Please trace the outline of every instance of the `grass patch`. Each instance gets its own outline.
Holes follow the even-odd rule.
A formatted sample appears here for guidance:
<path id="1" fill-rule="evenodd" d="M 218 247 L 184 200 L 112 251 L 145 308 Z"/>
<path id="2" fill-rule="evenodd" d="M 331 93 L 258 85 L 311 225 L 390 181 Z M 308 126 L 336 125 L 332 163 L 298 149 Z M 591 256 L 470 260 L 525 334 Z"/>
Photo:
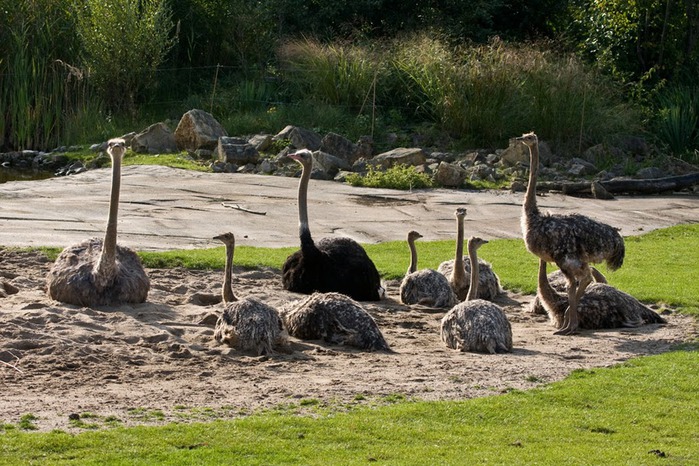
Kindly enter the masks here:
<path id="1" fill-rule="evenodd" d="M 239 419 L 198 424 L 127 428 L 71 435 L 61 432 L 30 434 L 12 430 L 2 435 L 2 463 L 14 464 L 70 462 L 84 464 L 189 464 L 198 463 L 227 464 L 363 464 L 369 462 L 400 464 L 654 464 L 669 460 L 674 464 L 692 464 L 699 461 L 699 434 L 692 426 L 699 425 L 698 375 L 690 369 L 699 363 L 697 348 L 691 347 L 662 355 L 641 358 L 610 368 L 576 371 L 566 380 L 526 392 L 516 391 L 503 395 L 456 402 L 409 402 L 399 395 L 388 405 L 357 408 L 346 412 L 330 412 L 322 416 L 299 416 L 291 412 L 266 412 Z"/>
<path id="2" fill-rule="evenodd" d="M 418 172 L 414 166 L 398 164 L 385 170 L 380 170 L 369 165 L 368 172 L 364 175 L 353 173 L 347 175 L 346 182 L 353 186 L 407 190 L 427 188 L 432 187 L 432 181 L 429 175 Z"/>

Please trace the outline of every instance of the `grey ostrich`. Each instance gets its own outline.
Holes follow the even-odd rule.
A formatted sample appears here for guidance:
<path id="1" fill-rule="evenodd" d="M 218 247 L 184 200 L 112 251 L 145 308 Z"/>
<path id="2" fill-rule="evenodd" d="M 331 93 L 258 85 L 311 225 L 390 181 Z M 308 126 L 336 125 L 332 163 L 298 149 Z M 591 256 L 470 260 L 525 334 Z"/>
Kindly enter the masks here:
<path id="1" fill-rule="evenodd" d="M 331 292 L 332 293 L 315 293 L 297 302 L 291 303 L 282 308 L 281 314 L 290 335 L 303 340 L 322 340 L 329 343 L 350 346 L 369 351 L 390 351 L 389 347 L 373 317 L 357 302 L 343 294 Z"/>
<path id="2" fill-rule="evenodd" d="M 585 329 L 596 329 L 626 327 L 636 327 L 646 324 L 663 324 L 667 322 L 654 311 L 641 303 L 632 296 L 604 283 L 597 282 L 589 285 L 578 304 L 579 327 Z M 563 325 L 565 312 L 568 307 L 568 296 L 564 293 L 559 293 L 550 285 L 546 272 L 547 262 L 539 258 L 539 265 L 537 295 L 548 314 L 551 322 L 555 327 L 559 328 Z"/>
<path id="3" fill-rule="evenodd" d="M 480 267 L 477 258 L 477 249 L 488 241 L 473 236 L 468 242 L 468 249 L 471 265 L 470 288 L 466 300 L 453 307 L 443 318 L 441 322 L 441 337 L 448 347 L 462 351 L 481 352 L 487 352 L 491 354 L 498 352 L 510 352 L 512 348 L 512 333 L 511 326 L 504 312 L 497 304 L 481 299 L 476 299 L 479 283 L 478 276 Z"/>
<path id="4" fill-rule="evenodd" d="M 121 166 L 126 147 L 124 139 L 117 138 L 109 140 L 107 149 L 112 161 L 111 193 L 108 218 L 104 240 L 92 238 L 64 249 L 54 263 L 47 277 L 47 288 L 50 298 L 67 303 L 82 306 L 114 305 L 124 303 L 141 303 L 146 300 L 150 285 L 149 279 L 135 251 L 117 244 L 117 219 L 120 189 Z"/>
<path id="5" fill-rule="evenodd" d="M 529 181 L 524 200 L 521 224 L 525 244 L 529 252 L 548 262 L 554 262 L 561 270 L 568 282 L 568 305 L 563 324 L 556 334 L 567 335 L 574 334 L 579 324 L 578 303 L 586 288 L 593 279 L 589 264 L 605 261 L 610 270 L 616 270 L 623 264 L 625 249 L 623 238 L 615 228 L 578 214 L 556 215 L 540 213 L 536 201 L 536 185 L 539 166 L 538 137 L 532 131 L 516 139 L 527 146 L 530 152 L 530 168 Z"/>
<path id="6" fill-rule="evenodd" d="M 465 208 L 456 208 L 455 215 L 457 222 L 457 234 L 455 259 L 442 262 L 436 270 L 448 278 L 453 290 L 460 301 L 465 300 L 470 287 L 471 263 L 468 257 L 463 255 L 464 232 L 464 219 L 467 212 Z M 488 262 L 479 258 L 480 273 L 479 277 L 478 298 L 488 300 L 492 300 L 499 295 L 502 291 L 499 279 Z"/>
<path id="7" fill-rule="evenodd" d="M 446 277 L 442 274 L 432 269 L 425 269 L 417 270 L 417 252 L 415 244 L 416 240 L 423 236 L 415 230 L 408 233 L 407 239 L 411 254 L 411 259 L 409 268 L 400 286 L 400 298 L 402 303 L 407 304 L 420 304 L 433 307 L 453 307 L 458 301 Z"/>
<path id="8" fill-rule="evenodd" d="M 562 293 L 567 293 L 567 280 L 564 274 L 559 269 L 552 272 L 547 275 L 548 284 L 557 292 Z M 539 314 L 544 315 L 548 313 L 542 304 L 538 294 L 530 305 L 530 312 L 533 314 Z M 594 282 L 607 284 L 607 278 L 595 267 L 591 266 L 590 268 Z"/>
<path id="9" fill-rule="evenodd" d="M 380 276 L 375 266 L 363 248 L 353 240 L 345 237 L 333 238 L 324 238 L 315 243 L 311 235 L 308 220 L 307 198 L 308 186 L 312 168 L 312 152 L 305 149 L 288 155 L 302 165 L 302 173 L 299 184 L 298 191 L 299 229 L 301 248 L 286 259 L 282 269 L 282 277 L 283 287 L 287 290 L 307 294 L 315 292 L 337 292 L 345 294 L 359 301 L 376 301 L 381 299 L 382 291 Z"/>
<path id="10" fill-rule="evenodd" d="M 286 344 L 286 335 L 282 321 L 277 310 L 255 298 L 249 297 L 241 299 L 236 298 L 232 286 L 232 273 L 235 244 L 235 238 L 233 233 L 229 232 L 213 237 L 224 243 L 226 250 L 226 258 L 222 291 L 222 297 L 225 306 L 222 315 L 217 319 L 214 336 L 215 340 L 242 351 L 250 351 L 258 355 L 268 355 L 273 353 L 274 348 Z"/>

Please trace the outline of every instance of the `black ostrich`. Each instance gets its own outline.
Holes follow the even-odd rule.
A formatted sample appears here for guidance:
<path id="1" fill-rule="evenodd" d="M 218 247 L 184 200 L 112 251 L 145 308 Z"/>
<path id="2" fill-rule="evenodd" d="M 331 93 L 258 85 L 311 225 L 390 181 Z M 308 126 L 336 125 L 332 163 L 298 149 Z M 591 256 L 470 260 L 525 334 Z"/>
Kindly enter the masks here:
<path id="1" fill-rule="evenodd" d="M 352 239 L 344 237 L 334 238 L 324 238 L 316 243 L 312 238 L 308 222 L 307 199 L 308 185 L 312 168 L 312 152 L 305 149 L 288 155 L 302 165 L 302 171 L 298 191 L 299 229 L 301 248 L 287 258 L 282 268 L 283 287 L 287 290 L 307 294 L 318 292 L 336 292 L 344 294 L 358 301 L 376 301 L 382 298 L 382 290 L 379 273 L 364 249 Z"/>

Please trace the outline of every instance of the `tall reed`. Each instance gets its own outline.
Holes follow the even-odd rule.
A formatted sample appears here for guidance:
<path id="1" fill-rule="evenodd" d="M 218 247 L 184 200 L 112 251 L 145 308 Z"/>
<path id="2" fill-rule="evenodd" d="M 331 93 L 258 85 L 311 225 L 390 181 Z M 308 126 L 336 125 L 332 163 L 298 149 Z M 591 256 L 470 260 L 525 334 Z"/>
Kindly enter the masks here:
<path id="1" fill-rule="evenodd" d="M 655 124 L 657 129 L 656 133 L 659 139 L 668 146 L 671 151 L 677 155 L 692 158 L 691 152 L 699 148 L 699 86 L 677 85 L 661 91 L 658 95 L 658 114 Z"/>

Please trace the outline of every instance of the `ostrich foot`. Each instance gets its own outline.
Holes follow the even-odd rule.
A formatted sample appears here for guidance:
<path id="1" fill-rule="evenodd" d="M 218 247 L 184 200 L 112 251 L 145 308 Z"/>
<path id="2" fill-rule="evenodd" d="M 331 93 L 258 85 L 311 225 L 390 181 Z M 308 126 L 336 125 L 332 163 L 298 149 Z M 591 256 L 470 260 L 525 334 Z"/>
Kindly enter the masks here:
<path id="1" fill-rule="evenodd" d="M 578 333 L 577 329 L 578 329 L 579 322 L 577 314 L 577 309 L 572 309 L 568 307 L 565 312 L 563 321 L 562 326 L 553 335 L 572 335 Z"/>
<path id="2" fill-rule="evenodd" d="M 553 333 L 555 334 L 553 335 L 571 335 L 578 334 L 577 328 L 564 327 Z"/>

